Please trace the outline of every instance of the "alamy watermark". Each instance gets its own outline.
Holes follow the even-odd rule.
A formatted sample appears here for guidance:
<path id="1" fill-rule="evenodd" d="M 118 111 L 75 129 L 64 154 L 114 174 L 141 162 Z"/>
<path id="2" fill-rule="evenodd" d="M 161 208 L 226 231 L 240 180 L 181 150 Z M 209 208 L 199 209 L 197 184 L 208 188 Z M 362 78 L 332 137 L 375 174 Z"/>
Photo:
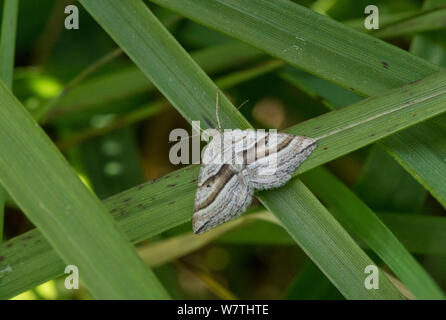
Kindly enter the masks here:
<path id="1" fill-rule="evenodd" d="M 77 6 L 75 5 L 69 5 L 65 7 L 64 13 L 68 14 L 69 15 L 65 18 L 64 25 L 67 30 L 77 29 L 76 30 L 80 29 L 79 28 L 79 10 Z"/>
<path id="2" fill-rule="evenodd" d="M 65 278 L 64 284 L 66 289 L 71 290 L 75 289 L 79 289 L 79 271 L 77 266 L 75 265 L 67 265 L 64 271 L 64 273 L 69 275 Z"/>
<path id="3" fill-rule="evenodd" d="M 369 15 L 365 18 L 364 22 L 364 26 L 367 30 L 378 29 L 379 29 L 379 10 L 377 6 L 373 5 L 369 5 L 365 7 L 365 9 L 364 13 Z"/>
<path id="4" fill-rule="evenodd" d="M 364 273 L 369 275 L 365 278 L 364 283 L 365 288 L 369 290 L 374 289 L 376 290 L 379 289 L 379 270 L 377 266 L 375 265 L 369 265 L 365 267 Z"/>

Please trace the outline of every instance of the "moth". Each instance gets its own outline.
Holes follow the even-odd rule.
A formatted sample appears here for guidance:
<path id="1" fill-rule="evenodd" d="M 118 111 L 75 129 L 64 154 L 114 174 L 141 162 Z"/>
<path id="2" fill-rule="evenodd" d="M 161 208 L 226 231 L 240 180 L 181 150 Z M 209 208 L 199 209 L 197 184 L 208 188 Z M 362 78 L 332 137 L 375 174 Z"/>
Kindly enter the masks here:
<path id="1" fill-rule="evenodd" d="M 255 131 L 251 129 L 243 130 L 238 129 L 222 132 L 218 112 L 218 92 L 217 90 L 216 107 L 216 114 L 218 129 L 210 141 L 204 148 L 202 154 L 202 163 L 198 180 L 198 186 L 194 202 L 193 229 L 195 234 L 200 234 L 242 214 L 252 202 L 255 190 L 265 190 L 279 187 L 287 183 L 301 163 L 306 160 L 317 146 L 317 140 L 304 136 L 296 136 L 284 133 L 273 133 L 262 130 Z"/>

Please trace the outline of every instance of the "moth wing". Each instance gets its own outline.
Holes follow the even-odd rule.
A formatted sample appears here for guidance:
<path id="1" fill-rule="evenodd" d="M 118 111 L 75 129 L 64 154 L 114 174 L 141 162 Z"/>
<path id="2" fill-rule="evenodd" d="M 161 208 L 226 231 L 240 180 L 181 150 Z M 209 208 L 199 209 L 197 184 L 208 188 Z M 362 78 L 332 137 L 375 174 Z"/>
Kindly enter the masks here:
<path id="1" fill-rule="evenodd" d="M 270 189 L 279 187 L 287 183 L 297 169 L 307 158 L 317 146 L 317 140 L 304 136 L 297 136 L 281 133 L 269 133 L 263 143 L 259 140 L 256 150 L 255 160 L 247 165 L 241 174 L 248 180 L 250 185 L 255 189 Z"/>
<path id="2" fill-rule="evenodd" d="M 246 210 L 252 200 L 254 191 L 251 185 L 228 164 L 208 164 L 201 167 L 197 190 L 194 203 L 193 226 L 193 230 L 197 235 L 208 230 L 237 216 Z"/>

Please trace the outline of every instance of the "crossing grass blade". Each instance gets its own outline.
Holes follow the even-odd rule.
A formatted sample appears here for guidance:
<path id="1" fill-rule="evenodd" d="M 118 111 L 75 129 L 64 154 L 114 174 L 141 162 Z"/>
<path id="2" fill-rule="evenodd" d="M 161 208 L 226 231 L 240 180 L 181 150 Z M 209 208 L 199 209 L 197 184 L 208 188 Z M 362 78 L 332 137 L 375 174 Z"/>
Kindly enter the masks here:
<path id="1" fill-rule="evenodd" d="M 315 300 L 319 299 L 330 300 L 340 300 L 343 298 L 332 284 L 318 268 L 315 264 L 308 260 L 304 264 L 298 272 L 294 279 L 291 282 L 286 294 L 285 299 L 292 300 Z"/>
<path id="2" fill-rule="evenodd" d="M 408 172 L 427 190 L 442 204 L 446 206 L 446 189 L 442 182 L 446 177 L 446 165 L 443 160 L 446 156 L 446 129 L 439 124 L 444 123 L 445 116 L 441 116 L 436 119 L 419 124 L 417 126 L 396 134 L 389 136 L 378 143 Z M 352 101 L 361 99 L 361 97 L 333 84 L 326 81 L 304 73 L 287 69 L 280 75 L 285 79 L 296 85 L 304 91 L 317 98 L 321 98 L 324 104 L 331 110 L 341 107 Z"/>
<path id="3" fill-rule="evenodd" d="M 105 200 L 104 204 L 122 230 L 133 243 L 137 243 L 180 225 L 190 222 L 198 172 L 198 167 L 192 166 L 178 170 L 160 179 L 146 183 L 123 192 Z M 0 270 L 10 267 L 12 271 L 0 276 L 0 299 L 8 298 L 58 276 L 63 274 L 65 264 L 38 230 L 34 229 L 10 240 L 0 245 Z M 410 214 L 387 213 L 379 214 L 380 219 L 390 228 L 411 252 L 425 254 L 445 255 L 444 248 L 446 244 L 446 219 L 441 217 L 417 216 Z M 274 244 L 289 245 L 296 244 L 294 240 L 285 234 L 275 225 L 273 230 L 269 229 L 260 239 L 250 232 L 250 227 L 259 222 L 252 222 L 244 225 L 243 229 L 235 230 L 219 239 L 219 243 L 226 243 L 235 244 L 234 239 L 239 244 Z M 168 255 L 180 255 L 171 251 Z M 184 252 L 184 247 L 176 249 Z M 170 213 L 166 215 L 166 207 Z M 166 256 L 160 259 L 167 260 Z"/>
<path id="4" fill-rule="evenodd" d="M 322 167 L 319 167 L 306 173 L 301 176 L 302 181 L 328 206 L 331 212 L 335 213 L 335 217 L 340 221 L 342 225 L 355 234 L 380 256 L 380 257 L 388 266 L 415 295 L 419 299 L 444 299 L 445 297 L 439 288 L 428 274 L 410 254 L 393 234 L 369 208 L 349 189 L 333 175 L 327 170 Z"/>
<path id="5" fill-rule="evenodd" d="M 19 0 L 12 0 L 10 1 L 4 1 L 2 21 L 1 25 L 0 44 L 0 80 L 12 91 L 12 86 L 14 67 L 15 43 L 16 39 L 17 21 Z M 3 238 L 4 213 L 7 194 L 3 187 L 0 184 L 0 243 L 2 242 Z"/>
<path id="6" fill-rule="evenodd" d="M 3 1 L 3 13 L 1 25 L 0 44 L 0 78 L 8 88 L 12 88 L 13 75 L 14 67 L 14 61 L 16 36 L 17 24 L 18 8 L 19 2 L 18 0 L 13 0 L 9 1 Z"/>
<path id="7" fill-rule="evenodd" d="M 290 1 L 284 0 L 269 1 L 265 0 L 151 0 L 152 2 L 172 10 L 179 14 L 247 43 L 306 71 L 339 84 L 356 92 L 371 95 L 379 93 L 384 90 L 418 79 L 441 69 L 440 68 L 403 50 L 353 29 Z"/>
<path id="8" fill-rule="evenodd" d="M 374 95 L 388 89 L 412 82 L 441 70 L 442 68 L 383 41 L 350 28 L 327 17 L 316 13 L 291 1 L 283 0 L 270 1 L 266 0 L 150 0 L 155 3 L 172 10 L 190 19 L 243 41 L 310 73 L 338 84 L 356 93 L 363 95 Z M 446 207 L 446 187 L 438 184 L 446 179 L 446 163 L 439 160 L 445 157 L 442 147 L 438 152 L 438 143 L 421 144 L 435 138 L 446 141 L 446 132 L 432 129 L 429 124 L 422 124 L 414 128 L 393 136 L 384 142 L 390 153 L 410 174 L 435 196 L 442 205 Z"/>
<path id="9" fill-rule="evenodd" d="M 200 236 L 195 235 L 193 232 L 186 233 L 147 245 L 139 249 L 138 251 L 143 260 L 147 262 L 148 265 L 155 267 L 188 254 L 202 247 L 226 233 L 233 230 L 260 220 L 267 221 L 271 223 L 278 223 L 276 219 L 268 212 L 258 212 L 260 213 L 248 214 L 238 219 L 222 225 Z"/>
<path id="10" fill-rule="evenodd" d="M 314 134 L 314 130 L 322 135 L 332 133 L 325 138 L 312 156 L 299 171 L 303 172 L 368 144 L 423 119 L 415 119 L 412 114 L 404 112 L 385 113 L 398 103 L 403 104 L 420 95 L 430 95 L 445 83 L 441 74 L 392 91 L 394 95 L 388 93 L 383 97 L 364 100 L 347 108 L 315 118 L 292 127 L 287 132 L 298 134 Z M 199 167 L 191 166 L 168 175 L 156 182 L 151 182 L 110 198 L 107 202 L 107 206 L 112 214 L 126 218 L 120 226 L 127 231 L 132 242 L 136 242 L 191 220 L 194 195 Z M 7 242 L 0 248 L 0 267 L 5 268 L 9 265 L 14 266 L 14 271 L 4 276 L 0 292 L 7 296 L 40 283 L 63 272 L 63 265 L 57 255 L 42 238 L 36 230 Z M 439 101 L 437 96 L 434 102 L 427 100 L 421 103 L 419 117 L 431 117 L 436 110 L 422 107 L 444 106 L 444 99 Z M 36 244 L 23 241 L 30 235 L 35 239 Z M 364 122 L 367 117 L 373 118 L 375 122 Z M 172 214 L 166 216 L 166 207 Z M 376 114 L 385 114 L 381 117 L 375 118 Z M 329 149 L 324 150 L 324 140 Z M 401 127 L 396 128 L 394 123 L 399 123 Z M 29 260 L 24 269 L 23 262 Z M 351 129 L 338 130 L 347 127 Z M 373 128 L 374 136 L 370 133 Z M 22 276 L 29 273 L 27 277 Z"/>
<path id="11" fill-rule="evenodd" d="M 414 213 L 419 213 L 427 197 L 427 191 L 390 156 L 381 148 L 377 146 L 373 146 L 370 151 L 361 173 L 355 185 L 354 190 L 359 197 L 374 210 Z"/>
<path id="12" fill-rule="evenodd" d="M 159 22 L 142 1 L 127 2 L 113 1 L 82 0 L 81 3 L 136 64 L 152 81 L 163 94 L 186 119 L 199 120 L 209 125 L 215 125 L 215 100 L 216 86 Z M 317 200 L 304 186 L 296 181 L 282 190 L 284 196 L 267 198 L 269 194 L 259 195 L 260 199 L 277 215 L 286 229 L 303 247 L 329 277 L 345 296 L 351 298 L 377 299 L 390 298 L 398 299 L 400 295 L 393 285 L 386 279 L 382 282 L 382 290 L 372 292 L 365 289 L 362 280 L 365 263 L 373 263 Z M 220 115 L 224 128 L 249 128 L 249 124 L 225 96 L 221 96 Z M 311 220 L 307 221 L 309 229 L 305 230 L 298 228 L 294 223 L 296 213 L 307 209 L 307 214 L 302 213 L 299 217 L 304 220 L 319 217 L 317 221 Z M 307 240 L 312 226 L 315 228 L 311 237 L 324 231 L 320 243 Z M 302 196 L 303 201 L 297 204 L 294 200 L 297 194 Z M 330 259 L 326 254 L 326 250 L 330 250 Z M 326 249 L 320 246 L 326 244 Z M 282 203 L 289 203 L 286 207 Z M 136 36 L 139 41 L 134 41 Z M 345 263 L 348 258 L 349 264 Z"/>
<path id="13" fill-rule="evenodd" d="M 355 189 L 363 200 L 377 210 L 413 211 L 420 209 L 427 195 L 427 191 L 405 170 L 391 157 L 384 152 L 380 141 L 381 151 L 378 145 L 371 150 L 367 161 L 360 176 Z M 296 86 L 301 90 L 315 99 L 320 101 L 331 110 L 338 109 L 363 99 L 363 97 L 325 80 L 318 78 L 300 70 L 289 68 L 284 68 L 280 75 L 282 78 Z M 404 182 L 404 188 L 400 187 Z M 385 167 L 385 172 L 381 169 Z"/>
<path id="14" fill-rule="evenodd" d="M 155 90 L 154 86 L 146 76 L 135 65 L 122 68 L 117 70 L 81 83 L 70 91 L 60 99 L 54 109 L 47 114 L 47 121 L 59 119 L 86 109 L 90 109 L 102 104 L 144 92 L 151 92 Z M 264 54 L 260 51 L 240 42 L 234 41 L 229 43 L 192 52 L 191 57 L 208 73 L 215 73 L 233 67 L 235 67 L 246 62 L 260 57 Z"/>
<path id="15" fill-rule="evenodd" d="M 61 150 L 65 150 L 68 148 L 92 138 L 135 123 L 146 119 L 151 116 L 156 115 L 169 105 L 163 98 L 121 115 L 115 120 L 103 127 L 99 128 L 88 128 L 73 134 L 56 143 Z M 259 76 L 275 70 L 284 64 L 278 60 L 271 60 L 248 69 L 234 72 L 214 80 L 220 89 L 228 89 L 237 85 L 255 78 Z"/>
<path id="16" fill-rule="evenodd" d="M 446 244 L 446 218 L 442 217 L 423 215 L 415 215 L 409 212 L 376 212 L 379 218 L 396 236 L 401 242 L 407 250 L 413 254 L 442 256 L 446 255 L 444 248 Z M 241 229 L 236 229 L 222 236 L 215 241 L 219 244 L 242 245 L 292 245 L 294 242 L 287 234 L 276 225 L 273 225 L 263 221 L 255 221 Z M 360 246 L 365 247 L 363 242 L 359 240 Z"/>
<path id="17" fill-rule="evenodd" d="M 403 36 L 418 33 L 440 29 L 446 28 L 446 9 L 445 5 L 440 7 L 437 7 L 431 10 L 427 10 L 423 13 L 421 12 L 413 17 L 409 17 L 403 20 L 386 26 L 377 30 L 375 30 L 370 34 L 376 37 L 383 38 L 391 38 Z"/>
<path id="18" fill-rule="evenodd" d="M 83 184 L 79 178 L 48 137 L 19 102 L 4 85 L 0 82 L 0 149 L 9 151 L 0 153 L 0 182 L 26 215 L 41 232 L 55 250 L 63 259 L 66 265 L 74 265 L 78 267 L 82 280 L 93 295 L 99 299 L 124 299 L 165 298 L 169 297 L 153 274 L 137 256 L 135 250 L 125 238 L 100 202 Z M 12 269 L 7 263 L 0 276 L 0 292 L 3 292 L 4 278 Z M 3 265 L 6 259 L 2 257 L 1 262 Z"/>
<path id="19" fill-rule="evenodd" d="M 410 130 L 406 135 L 411 137 L 411 144 L 405 144 L 408 142 L 400 136 L 391 137 L 383 141 L 387 149 L 408 172 L 412 172 L 412 175 L 441 203 L 446 207 L 446 189 L 443 182 L 446 177 L 446 160 L 446 127 L 440 125 L 446 122 L 446 116 L 441 116 L 428 122 L 422 126 L 418 126 Z M 411 46 L 410 51 L 414 54 L 439 65 L 446 68 L 446 41 L 444 37 L 444 31 L 435 31 L 437 32 L 423 33 L 414 37 Z M 423 7 L 426 10 L 439 6 L 446 7 L 446 1 L 426 0 Z M 429 183 L 422 183 L 427 180 Z M 420 167 L 423 166 L 424 170 Z"/>
<path id="20" fill-rule="evenodd" d="M 424 8 L 423 10 L 409 11 L 393 13 L 384 13 L 380 12 L 379 21 L 379 30 L 374 29 L 368 30 L 364 28 L 364 18 L 343 21 L 343 24 L 382 39 L 394 38 L 404 36 L 411 35 L 423 32 L 446 28 L 445 18 L 446 14 L 446 8 L 444 5 L 440 5 L 434 8 Z"/>

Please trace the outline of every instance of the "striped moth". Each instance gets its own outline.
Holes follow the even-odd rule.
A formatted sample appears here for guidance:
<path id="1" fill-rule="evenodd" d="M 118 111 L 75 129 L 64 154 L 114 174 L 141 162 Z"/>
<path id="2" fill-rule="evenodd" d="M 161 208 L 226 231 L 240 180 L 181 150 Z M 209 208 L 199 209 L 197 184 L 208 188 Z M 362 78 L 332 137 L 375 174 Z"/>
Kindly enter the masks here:
<path id="1" fill-rule="evenodd" d="M 213 130 L 212 139 L 205 147 L 202 153 L 202 163 L 198 180 L 198 186 L 194 202 L 193 229 L 196 234 L 202 233 L 243 213 L 251 203 L 255 190 L 265 190 L 279 187 L 285 184 L 292 176 L 301 163 L 310 155 L 317 145 L 316 140 L 305 136 L 299 136 L 262 130 L 226 130 L 222 132 L 218 115 L 218 93 L 217 91 L 216 112 L 218 130 Z"/>

